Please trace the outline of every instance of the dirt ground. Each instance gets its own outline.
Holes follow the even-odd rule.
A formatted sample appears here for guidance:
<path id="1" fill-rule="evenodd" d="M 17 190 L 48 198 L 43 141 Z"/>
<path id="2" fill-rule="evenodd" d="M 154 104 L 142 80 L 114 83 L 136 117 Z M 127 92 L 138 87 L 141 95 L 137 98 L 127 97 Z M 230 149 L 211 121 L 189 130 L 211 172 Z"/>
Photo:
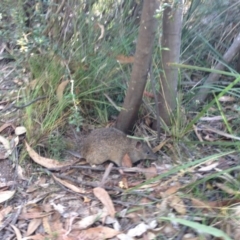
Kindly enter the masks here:
<path id="1" fill-rule="evenodd" d="M 2 160 L 1 160 L 0 177 L 0 182 L 4 184 L 6 184 L 10 182 L 14 181 L 14 171 L 11 163 L 8 159 L 4 159 Z"/>

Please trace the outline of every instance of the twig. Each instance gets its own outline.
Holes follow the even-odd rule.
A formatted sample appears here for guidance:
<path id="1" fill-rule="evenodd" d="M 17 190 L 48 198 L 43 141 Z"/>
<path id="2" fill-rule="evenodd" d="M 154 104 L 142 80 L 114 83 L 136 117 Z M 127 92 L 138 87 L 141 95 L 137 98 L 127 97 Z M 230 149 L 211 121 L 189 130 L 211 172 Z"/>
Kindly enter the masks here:
<path id="1" fill-rule="evenodd" d="M 92 187 L 99 187 L 99 184 L 97 183 L 88 182 L 84 181 L 81 180 L 81 181 L 74 179 L 68 176 L 66 176 L 59 174 L 53 174 L 57 177 L 61 179 L 69 180 L 69 181 L 80 184 L 81 185 Z M 114 190 L 120 192 L 118 191 L 123 192 L 125 191 L 120 188 L 114 187 L 105 187 L 106 190 Z"/>
<path id="2" fill-rule="evenodd" d="M 18 106 L 19 105 L 15 105 L 15 103 L 11 103 L 9 106 L 2 110 L 2 112 L 6 112 L 8 110 L 12 108 L 15 108 L 15 110 L 18 109 L 22 109 L 29 106 L 30 105 L 36 102 L 45 98 L 47 97 L 45 96 L 41 96 L 33 100 L 26 104 Z"/>
<path id="3" fill-rule="evenodd" d="M 100 187 L 103 187 L 106 181 L 106 180 L 108 177 L 114 165 L 113 163 L 110 163 L 106 169 L 105 170 L 104 174 L 102 178 L 102 180 L 100 184 Z"/>
<path id="4" fill-rule="evenodd" d="M 7 227 L 10 223 L 14 225 L 15 225 L 15 224 L 17 220 L 19 215 L 20 215 L 22 208 L 22 206 L 20 206 L 17 210 L 16 212 L 9 216 L 9 218 L 4 221 L 1 225 L 0 230 L 0 232 Z"/>
<path id="5" fill-rule="evenodd" d="M 152 87 L 152 90 L 154 94 L 155 105 L 156 107 L 156 111 L 157 119 L 156 117 L 157 125 L 157 138 L 159 141 L 160 137 L 160 130 L 161 132 L 160 125 L 160 114 L 158 104 L 158 99 L 156 91 L 156 84 L 155 80 L 153 76 L 152 69 L 152 61 L 150 64 L 149 74 Z"/>
<path id="6" fill-rule="evenodd" d="M 117 171 L 121 170 L 126 173 L 145 173 L 147 172 L 146 169 L 142 168 L 134 167 L 129 168 L 125 167 L 112 167 L 111 171 L 112 170 Z M 78 165 L 76 166 L 72 165 L 74 166 L 69 166 L 69 169 L 90 169 L 94 171 L 105 171 L 105 168 L 98 166 L 99 167 L 85 166 Z"/>
<path id="7" fill-rule="evenodd" d="M 32 104 L 40 100 L 47 98 L 46 96 L 41 96 L 33 100 L 26 104 L 18 106 L 14 104 L 13 107 L 17 109 L 21 109 L 31 105 Z"/>

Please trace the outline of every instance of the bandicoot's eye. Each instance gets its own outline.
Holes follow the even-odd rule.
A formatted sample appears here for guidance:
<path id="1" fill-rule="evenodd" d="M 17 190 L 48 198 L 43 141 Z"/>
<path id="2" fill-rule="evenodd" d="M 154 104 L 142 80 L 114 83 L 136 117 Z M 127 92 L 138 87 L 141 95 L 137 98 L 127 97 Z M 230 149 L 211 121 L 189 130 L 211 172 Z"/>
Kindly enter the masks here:
<path id="1" fill-rule="evenodd" d="M 150 153 L 150 151 L 147 151 L 147 155 L 151 154 Z"/>

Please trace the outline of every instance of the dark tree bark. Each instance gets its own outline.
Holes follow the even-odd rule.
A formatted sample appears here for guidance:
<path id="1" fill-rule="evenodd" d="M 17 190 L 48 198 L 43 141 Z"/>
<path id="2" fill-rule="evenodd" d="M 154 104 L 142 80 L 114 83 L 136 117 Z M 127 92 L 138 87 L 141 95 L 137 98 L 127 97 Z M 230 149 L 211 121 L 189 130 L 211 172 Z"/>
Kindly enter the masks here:
<path id="1" fill-rule="evenodd" d="M 183 9 L 183 0 L 177 0 L 178 4 L 174 4 L 173 8 L 169 5 L 165 8 L 163 13 L 162 32 L 161 46 L 162 50 L 162 72 L 160 76 L 160 92 L 158 96 L 158 106 L 160 114 L 160 118 L 164 121 L 165 124 L 170 125 L 171 123 L 171 118 L 172 114 L 176 107 L 177 99 L 178 70 L 177 67 L 170 66 L 170 63 L 178 63 L 180 56 L 181 34 L 182 27 Z M 165 0 L 164 3 L 168 3 L 171 1 Z"/>
<path id="2" fill-rule="evenodd" d="M 137 118 L 139 108 L 141 104 L 142 97 L 144 89 L 146 84 L 147 76 L 152 55 L 152 52 L 155 35 L 156 25 L 157 21 L 154 17 L 155 11 L 158 5 L 158 0 L 144 0 L 142 13 L 141 18 L 139 33 L 136 49 L 135 58 L 130 80 L 123 106 L 116 123 L 116 127 L 126 133 L 133 128 L 134 125 Z"/>

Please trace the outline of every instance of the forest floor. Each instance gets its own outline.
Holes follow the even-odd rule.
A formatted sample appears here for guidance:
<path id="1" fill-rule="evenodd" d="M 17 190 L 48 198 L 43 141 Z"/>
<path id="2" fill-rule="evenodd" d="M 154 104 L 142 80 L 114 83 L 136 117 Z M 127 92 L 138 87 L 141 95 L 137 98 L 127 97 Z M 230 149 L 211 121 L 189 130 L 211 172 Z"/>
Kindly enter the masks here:
<path id="1" fill-rule="evenodd" d="M 108 163 L 97 166 L 89 166 L 85 161 L 79 160 L 78 156 L 66 151 L 63 157 L 65 161 L 59 162 L 54 159 L 43 157 L 41 152 L 36 152 L 24 141 L 31 142 L 31 139 L 20 139 L 14 132 L 17 126 L 24 126 L 22 117 L 26 108 L 15 108 L 16 101 L 20 98 L 19 89 L 25 86 L 24 77 L 17 74 L 18 70 L 12 62 L 0 66 L 2 75 L 0 81 L 0 109 L 1 115 L 0 134 L 0 157 L 1 161 L 0 174 L 1 191 L 0 196 L 1 207 L 0 212 L 0 239 L 6 240 L 15 239 L 43 239 L 65 240 L 82 239 L 86 240 L 99 239 L 174 239 L 178 240 L 229 239 L 240 239 L 240 224 L 239 191 L 233 189 L 231 185 L 239 186 L 238 175 L 239 157 L 234 151 L 222 152 L 220 148 L 198 144 L 196 148 L 182 143 L 175 144 L 167 137 L 154 148 L 160 159 L 154 162 L 140 162 L 132 168 L 122 168 L 122 175 L 117 167 L 113 168 L 104 186 L 100 185 L 103 175 Z M 207 120 L 209 125 L 199 122 L 194 130 L 199 140 L 203 139 L 211 141 L 229 138 L 221 130 L 221 121 L 212 118 Z M 77 147 L 77 140 L 74 134 L 65 137 Z M 164 147 L 170 149 L 170 156 L 160 151 Z M 186 162 L 179 161 L 179 154 Z M 25 151 L 24 159 L 20 159 Z M 10 148 L 11 154 L 6 154 Z"/>

